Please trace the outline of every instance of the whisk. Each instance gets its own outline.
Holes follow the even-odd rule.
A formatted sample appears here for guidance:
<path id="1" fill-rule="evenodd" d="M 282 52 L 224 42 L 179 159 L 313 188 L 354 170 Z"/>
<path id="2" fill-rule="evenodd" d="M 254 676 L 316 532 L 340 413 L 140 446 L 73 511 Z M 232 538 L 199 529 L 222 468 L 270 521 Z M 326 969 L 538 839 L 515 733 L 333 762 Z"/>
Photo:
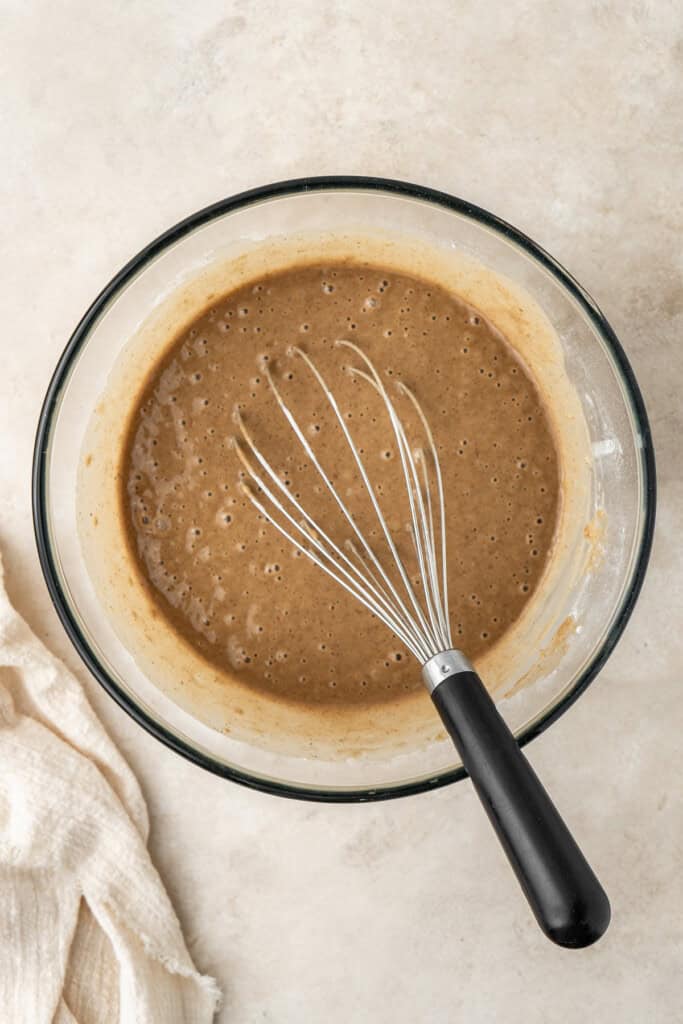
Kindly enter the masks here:
<path id="1" fill-rule="evenodd" d="M 382 402 L 396 446 L 410 517 L 411 562 L 406 565 L 406 556 L 391 531 L 359 448 L 328 384 L 306 351 L 293 345 L 287 355 L 301 360 L 329 405 L 333 419 L 342 432 L 379 529 L 371 532 L 380 540 L 372 544 L 327 472 L 285 399 L 267 363 L 260 367 L 293 435 L 319 477 L 348 533 L 344 541 L 335 540 L 329 525 L 314 520 L 292 488 L 286 485 L 261 451 L 238 409 L 234 417 L 241 435 L 234 444 L 245 472 L 242 489 L 259 513 L 293 545 L 377 617 L 399 638 L 421 665 L 422 679 L 458 752 L 542 930 L 555 944 L 576 948 L 592 944 L 605 932 L 611 916 L 606 894 L 465 654 L 454 647 L 449 617 L 445 497 L 437 446 L 426 416 L 414 392 L 402 382 L 395 382 L 396 397 L 406 400 L 422 436 L 422 444 L 410 443 L 405 424 L 376 367 L 361 348 L 346 339 L 335 344 L 351 351 L 359 364 L 346 370 L 369 386 Z"/>

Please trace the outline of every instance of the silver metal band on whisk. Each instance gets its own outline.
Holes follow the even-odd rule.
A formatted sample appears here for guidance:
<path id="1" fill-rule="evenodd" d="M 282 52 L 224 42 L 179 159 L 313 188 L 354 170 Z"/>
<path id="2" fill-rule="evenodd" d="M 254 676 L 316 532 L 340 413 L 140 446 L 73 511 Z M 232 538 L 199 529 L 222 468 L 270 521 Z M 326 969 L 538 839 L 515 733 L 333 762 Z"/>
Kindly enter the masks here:
<path id="1" fill-rule="evenodd" d="M 422 667 L 422 677 L 429 693 L 432 694 L 439 684 L 451 676 L 465 672 L 475 672 L 474 667 L 464 653 L 456 649 L 451 649 L 439 653 L 430 658 Z"/>

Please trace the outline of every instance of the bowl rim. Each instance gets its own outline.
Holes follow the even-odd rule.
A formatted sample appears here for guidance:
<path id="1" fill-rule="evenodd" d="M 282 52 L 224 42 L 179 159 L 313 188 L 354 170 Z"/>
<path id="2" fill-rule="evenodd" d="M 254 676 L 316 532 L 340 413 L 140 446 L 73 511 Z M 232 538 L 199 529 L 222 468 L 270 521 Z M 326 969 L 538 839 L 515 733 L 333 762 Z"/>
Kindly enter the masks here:
<path id="1" fill-rule="evenodd" d="M 328 175 L 285 180 L 247 190 L 209 205 L 176 223 L 137 253 L 105 286 L 77 324 L 54 370 L 40 412 L 35 441 L 32 470 L 32 506 L 35 537 L 41 569 L 56 612 L 77 653 L 98 682 L 135 721 L 159 741 L 193 763 L 220 776 L 262 792 L 311 801 L 347 803 L 392 799 L 433 790 L 467 777 L 463 766 L 424 779 L 374 788 L 317 788 L 278 781 L 229 766 L 187 743 L 138 706 L 101 665 L 81 629 L 62 588 L 51 545 L 47 504 L 47 471 L 52 429 L 63 386 L 93 327 L 112 298 L 157 255 L 189 233 L 220 216 L 269 199 L 311 192 L 340 191 L 368 191 L 421 200 L 464 216 L 504 236 L 545 268 L 578 303 L 607 347 L 621 375 L 642 443 L 640 453 L 643 476 L 644 521 L 630 584 L 607 636 L 582 674 L 557 703 L 516 737 L 521 747 L 539 735 L 570 708 L 601 670 L 618 642 L 631 615 L 643 583 L 652 546 L 656 501 L 656 475 L 654 449 L 647 413 L 637 380 L 618 338 L 595 301 L 564 267 L 528 236 L 489 211 L 458 197 L 424 186 L 393 179 L 350 175 Z"/>

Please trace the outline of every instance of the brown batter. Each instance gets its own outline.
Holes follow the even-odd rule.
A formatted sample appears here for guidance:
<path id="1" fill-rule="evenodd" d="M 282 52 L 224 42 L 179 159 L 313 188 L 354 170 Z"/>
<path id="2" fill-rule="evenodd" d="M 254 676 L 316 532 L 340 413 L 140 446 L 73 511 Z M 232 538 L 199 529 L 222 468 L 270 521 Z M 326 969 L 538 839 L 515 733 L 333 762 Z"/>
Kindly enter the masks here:
<path id="1" fill-rule="evenodd" d="M 355 359 L 333 343 L 340 337 L 355 341 L 374 361 L 387 380 L 404 380 L 418 394 L 438 442 L 446 496 L 450 603 L 454 642 L 474 659 L 495 642 L 517 618 L 539 582 L 552 545 L 560 501 L 558 459 L 549 423 L 534 384 L 500 333 L 481 314 L 435 284 L 371 265 L 343 263 L 294 267 L 227 294 L 172 343 L 147 380 L 137 401 L 126 446 L 121 494 L 128 522 L 131 552 L 157 604 L 179 634 L 216 665 L 274 696 L 298 701 L 346 703 L 394 698 L 421 685 L 416 661 L 380 622 L 301 556 L 260 517 L 239 490 L 239 464 L 231 445 L 233 408 L 237 402 L 258 444 L 314 517 L 330 523 L 331 508 L 323 487 L 274 403 L 258 361 L 266 358 L 318 455 L 355 512 L 361 489 L 340 429 L 334 426 L 325 400 L 300 362 L 284 355 L 293 343 L 305 348 L 330 383 L 375 483 L 393 533 L 404 536 L 405 498 L 390 426 L 368 387 L 341 370 Z M 374 540 L 376 527 L 361 511 L 360 522 Z"/>

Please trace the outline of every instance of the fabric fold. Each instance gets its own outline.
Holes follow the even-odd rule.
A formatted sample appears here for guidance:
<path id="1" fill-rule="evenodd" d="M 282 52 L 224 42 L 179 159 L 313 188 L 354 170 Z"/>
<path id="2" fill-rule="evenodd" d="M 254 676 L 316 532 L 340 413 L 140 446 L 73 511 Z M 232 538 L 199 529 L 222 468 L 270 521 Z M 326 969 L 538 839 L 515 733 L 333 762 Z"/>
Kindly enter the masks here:
<path id="1" fill-rule="evenodd" d="M 198 974 L 186 948 L 177 918 L 147 850 L 148 815 L 137 781 L 98 720 L 76 678 L 39 641 L 11 605 L 5 591 L 0 560 L 0 925 L 0 1006 L 7 1024 L 205 1024 L 213 1020 L 221 996 L 214 980 Z"/>

